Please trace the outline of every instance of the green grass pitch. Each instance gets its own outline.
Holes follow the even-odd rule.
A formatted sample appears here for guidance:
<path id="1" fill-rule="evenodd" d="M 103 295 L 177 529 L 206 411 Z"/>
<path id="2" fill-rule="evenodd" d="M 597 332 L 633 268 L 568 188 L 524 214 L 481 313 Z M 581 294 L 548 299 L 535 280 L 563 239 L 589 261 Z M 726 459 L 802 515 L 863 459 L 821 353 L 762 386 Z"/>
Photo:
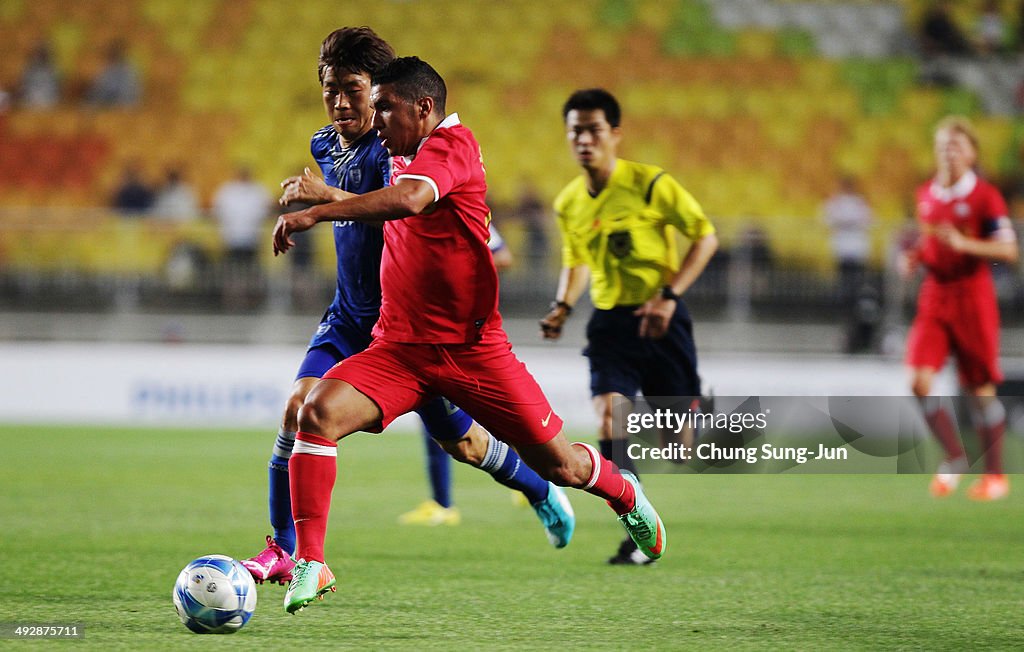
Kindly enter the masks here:
<path id="1" fill-rule="evenodd" d="M 1008 649 L 1022 645 L 1021 614 L 1024 609 L 1024 481 L 1016 477 L 1010 499 L 994 504 L 971 504 L 962 493 L 939 502 L 927 496 L 928 476 L 728 475 L 647 476 L 644 481 L 670 532 L 666 557 L 653 567 L 608 567 L 604 562 L 623 532 L 602 501 L 575 491 L 571 495 L 578 517 L 577 535 L 566 550 L 550 548 L 531 510 L 514 506 L 509 492 L 482 473 L 462 466 L 456 470 L 454 494 L 465 521 L 456 528 L 418 528 L 396 525 L 396 516 L 426 496 L 421 440 L 411 434 L 354 435 L 342 443 L 327 550 L 340 590 L 294 617 L 282 611 L 283 586 L 260 586 L 258 607 L 248 626 L 230 637 L 197 637 L 179 624 L 169 594 L 179 570 L 194 557 L 211 552 L 243 558 L 259 550 L 266 532 L 266 461 L 274 438 L 271 431 L 138 429 L 0 426 L 4 459 L 0 495 L 0 622 L 84 623 L 84 641 L 0 641 L 11 649 L 244 649 L 485 650 L 848 649 Z"/>

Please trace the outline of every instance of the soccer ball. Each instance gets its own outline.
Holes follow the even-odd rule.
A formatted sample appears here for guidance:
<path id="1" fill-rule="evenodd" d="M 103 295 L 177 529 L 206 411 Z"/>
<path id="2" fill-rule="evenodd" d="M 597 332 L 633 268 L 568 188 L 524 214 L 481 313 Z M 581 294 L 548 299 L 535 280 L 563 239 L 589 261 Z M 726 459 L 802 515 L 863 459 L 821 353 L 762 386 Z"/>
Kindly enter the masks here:
<path id="1" fill-rule="evenodd" d="M 224 634 L 233 633 L 245 625 L 254 612 L 257 601 L 257 591 L 254 580 L 248 570 L 238 561 L 224 555 L 207 555 L 193 560 L 180 572 L 172 592 L 172 599 L 179 617 L 184 625 L 193 632 L 202 634 L 207 633 Z"/>

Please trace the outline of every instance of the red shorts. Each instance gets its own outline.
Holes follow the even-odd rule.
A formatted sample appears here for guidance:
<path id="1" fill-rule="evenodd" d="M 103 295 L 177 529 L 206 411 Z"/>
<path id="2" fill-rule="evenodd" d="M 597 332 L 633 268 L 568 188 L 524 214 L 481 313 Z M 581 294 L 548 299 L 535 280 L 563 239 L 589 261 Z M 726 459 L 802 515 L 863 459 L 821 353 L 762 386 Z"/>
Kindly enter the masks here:
<path id="1" fill-rule="evenodd" d="M 999 364 L 999 313 L 991 277 L 983 277 L 968 283 L 952 283 L 943 285 L 927 282 L 922 287 L 918 303 L 918 311 L 909 333 L 906 361 L 910 367 L 924 367 L 940 370 L 951 352 L 956 357 L 961 385 L 969 387 L 1002 382 L 1003 376 Z"/>
<path id="2" fill-rule="evenodd" d="M 485 341 L 470 344 L 446 345 L 396 343 L 378 339 L 373 341 L 366 350 L 344 360 L 327 372 L 322 378 L 344 380 L 375 402 L 383 414 L 378 433 L 399 416 L 415 409 L 427 400 L 437 396 L 443 396 L 462 409 L 497 438 L 514 446 L 546 443 L 561 431 L 563 422 L 553 411 L 537 382 L 513 353 L 504 331 L 500 329 L 485 337 Z"/>

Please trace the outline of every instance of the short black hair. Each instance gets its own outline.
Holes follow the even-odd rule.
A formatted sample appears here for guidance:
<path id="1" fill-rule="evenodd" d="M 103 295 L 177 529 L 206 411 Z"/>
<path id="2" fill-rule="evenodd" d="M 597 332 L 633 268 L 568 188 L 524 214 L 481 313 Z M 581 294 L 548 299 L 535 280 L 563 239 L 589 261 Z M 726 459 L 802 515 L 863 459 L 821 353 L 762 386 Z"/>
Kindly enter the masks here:
<path id="1" fill-rule="evenodd" d="M 370 28 L 365 27 L 345 27 L 335 30 L 325 38 L 321 45 L 318 63 L 318 76 L 322 85 L 327 67 L 334 69 L 336 74 L 347 72 L 355 74 L 366 74 L 371 76 L 396 57 L 392 47 Z"/>
<path id="2" fill-rule="evenodd" d="M 563 107 L 563 121 L 567 118 L 569 112 L 573 110 L 602 110 L 611 127 L 619 127 L 621 120 L 621 111 L 619 103 L 611 93 L 601 88 L 589 88 L 575 91 L 566 102 Z"/>
<path id="3" fill-rule="evenodd" d="M 444 80 L 431 65 L 415 56 L 395 58 L 372 76 L 372 84 L 377 85 L 390 84 L 394 86 L 395 93 L 405 101 L 414 102 L 424 97 L 430 97 L 434 102 L 435 112 L 444 115 L 447 91 Z"/>

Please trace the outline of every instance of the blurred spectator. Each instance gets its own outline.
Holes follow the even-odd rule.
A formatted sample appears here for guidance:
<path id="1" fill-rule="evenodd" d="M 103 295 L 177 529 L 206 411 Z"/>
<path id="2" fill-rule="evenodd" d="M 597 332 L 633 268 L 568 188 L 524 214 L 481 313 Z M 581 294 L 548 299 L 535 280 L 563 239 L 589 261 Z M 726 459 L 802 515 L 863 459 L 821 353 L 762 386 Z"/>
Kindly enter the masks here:
<path id="1" fill-rule="evenodd" d="M 549 242 L 546 227 L 547 217 L 544 203 L 532 183 L 524 180 L 521 186 L 521 191 L 513 210 L 513 216 L 521 220 L 525 230 L 526 240 L 525 257 L 541 263 L 546 262 L 548 256 Z"/>
<path id="2" fill-rule="evenodd" d="M 141 97 L 141 84 L 137 71 L 131 62 L 127 59 L 124 42 L 119 40 L 109 43 L 106 56 L 107 60 L 106 65 L 93 82 L 87 94 L 87 103 L 98 106 L 129 106 L 137 104 Z"/>
<path id="3" fill-rule="evenodd" d="M 848 307 L 852 304 L 864 280 L 870 249 L 869 231 L 874 219 L 872 211 L 867 201 L 858 191 L 854 179 L 848 176 L 840 179 L 839 188 L 825 203 L 823 209 L 823 220 L 830 230 L 832 247 L 836 261 L 839 281 L 838 297 L 841 306 Z"/>
<path id="4" fill-rule="evenodd" d="M 60 82 L 59 75 L 53 63 L 51 50 L 48 43 L 41 41 L 35 47 L 29 57 L 22 74 L 18 91 L 21 104 L 29 108 L 48 108 L 56 105 L 60 100 Z"/>
<path id="5" fill-rule="evenodd" d="M 774 268 L 774 255 L 771 249 L 769 237 L 763 228 L 756 224 L 748 224 L 740 233 L 738 239 L 738 246 L 748 258 L 755 274 L 762 278 L 766 278 Z"/>
<path id="6" fill-rule="evenodd" d="M 226 182 L 219 187 L 213 199 L 212 212 L 218 224 L 221 237 L 226 249 L 224 272 L 224 304 L 227 309 L 234 310 L 250 307 L 255 299 L 254 290 L 259 281 L 258 252 L 266 221 L 271 215 L 271 208 L 277 206 L 266 188 L 252 179 L 250 170 L 244 166 L 237 170 L 236 178 Z"/>
<path id="7" fill-rule="evenodd" d="M 920 34 L 922 51 L 927 56 L 935 56 L 945 54 L 964 56 L 972 54 L 972 48 L 969 41 L 956 23 L 951 11 L 949 0 L 933 0 L 922 16 Z"/>
<path id="8" fill-rule="evenodd" d="M 184 180 L 181 170 L 176 167 L 167 169 L 165 183 L 158 191 L 151 212 L 156 218 L 180 222 L 197 218 L 200 212 L 196 194 L 191 185 Z"/>
<path id="9" fill-rule="evenodd" d="M 836 261 L 838 279 L 836 299 L 846 321 L 846 352 L 851 353 L 868 350 L 871 346 L 880 315 L 878 291 L 867 282 L 867 264 L 870 251 L 869 231 L 874 220 L 873 213 L 868 203 L 858 190 L 854 178 L 846 176 L 840 179 L 838 190 L 826 201 L 823 210 L 823 219 L 830 230 L 832 247 Z"/>
<path id="10" fill-rule="evenodd" d="M 775 263 L 775 257 L 767 234 L 762 227 L 755 223 L 749 223 L 741 227 L 735 238 L 733 247 L 725 256 L 729 263 L 725 279 L 730 297 L 730 309 L 735 317 L 742 320 L 748 317 L 753 299 L 766 296 L 771 286 Z"/>
<path id="11" fill-rule="evenodd" d="M 120 213 L 127 215 L 139 215 L 148 212 L 153 206 L 155 194 L 152 188 L 143 180 L 141 170 L 137 161 L 130 161 L 125 164 L 120 182 L 112 197 L 111 206 Z"/>
<path id="12" fill-rule="evenodd" d="M 213 198 L 213 214 L 219 226 L 222 239 L 228 251 L 229 257 L 243 263 L 252 263 L 255 259 L 255 253 L 259 245 L 264 223 L 270 215 L 273 204 L 270 194 L 263 186 L 252 179 L 250 170 L 244 166 L 237 170 L 236 178 L 221 185 Z"/>
<path id="13" fill-rule="evenodd" d="M 1001 54 L 1007 51 L 1007 25 L 1001 13 L 998 0 L 987 0 L 976 22 L 975 29 L 975 35 L 978 48 L 982 54 Z"/>

